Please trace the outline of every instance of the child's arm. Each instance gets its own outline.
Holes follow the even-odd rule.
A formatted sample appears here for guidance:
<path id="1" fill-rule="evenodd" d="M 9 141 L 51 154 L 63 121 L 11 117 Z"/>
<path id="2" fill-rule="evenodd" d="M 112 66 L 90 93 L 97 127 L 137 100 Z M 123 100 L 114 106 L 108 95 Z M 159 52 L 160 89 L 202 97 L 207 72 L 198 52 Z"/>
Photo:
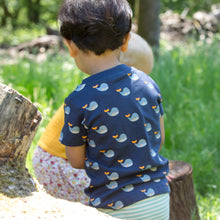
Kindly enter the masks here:
<path id="1" fill-rule="evenodd" d="M 66 146 L 65 149 L 67 158 L 73 168 L 80 169 L 84 169 L 85 167 L 85 149 L 86 145 L 83 145 L 75 147 L 70 147 Z"/>
<path id="2" fill-rule="evenodd" d="M 165 134 L 164 123 L 164 119 L 162 115 L 160 118 L 160 123 L 161 137 L 161 144 L 159 149 L 159 153 L 164 143 L 165 139 Z"/>

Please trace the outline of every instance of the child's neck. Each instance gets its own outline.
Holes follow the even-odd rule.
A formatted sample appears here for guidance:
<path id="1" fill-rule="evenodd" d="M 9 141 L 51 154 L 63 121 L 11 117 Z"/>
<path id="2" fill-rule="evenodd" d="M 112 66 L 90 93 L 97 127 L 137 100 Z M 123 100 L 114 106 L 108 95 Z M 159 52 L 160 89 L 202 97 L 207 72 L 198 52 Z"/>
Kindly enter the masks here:
<path id="1" fill-rule="evenodd" d="M 106 51 L 105 53 L 98 56 L 93 53 L 79 53 L 79 54 L 75 59 L 76 62 L 79 68 L 84 72 L 89 75 L 93 75 L 95 74 L 114 67 L 120 64 L 119 60 L 120 52 L 119 50 L 114 50 L 116 51 Z"/>

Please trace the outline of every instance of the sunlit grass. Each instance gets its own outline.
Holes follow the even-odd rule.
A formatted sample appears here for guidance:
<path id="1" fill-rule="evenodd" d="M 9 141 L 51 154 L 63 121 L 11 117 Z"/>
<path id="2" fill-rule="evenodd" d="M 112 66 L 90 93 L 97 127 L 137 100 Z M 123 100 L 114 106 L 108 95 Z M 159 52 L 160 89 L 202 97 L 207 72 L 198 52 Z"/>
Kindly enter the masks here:
<path id="1" fill-rule="evenodd" d="M 8 26 L 4 28 L 0 28 L 0 44 L 2 44 L 6 46 L 14 46 L 25 42 L 30 41 L 35 38 L 43 36 L 46 34 L 46 29 L 42 26 L 33 24 L 31 27 L 15 28 Z"/>

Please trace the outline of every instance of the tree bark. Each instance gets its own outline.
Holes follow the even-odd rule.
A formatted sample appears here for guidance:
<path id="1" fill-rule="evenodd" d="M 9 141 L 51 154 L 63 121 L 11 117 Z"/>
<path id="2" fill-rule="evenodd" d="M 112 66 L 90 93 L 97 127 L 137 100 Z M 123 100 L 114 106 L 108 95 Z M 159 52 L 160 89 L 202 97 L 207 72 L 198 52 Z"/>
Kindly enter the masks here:
<path id="1" fill-rule="evenodd" d="M 0 151 L 0 192 L 10 196 L 29 194 L 30 192 L 35 190 L 35 186 L 31 176 L 25 167 L 26 157 L 27 153 L 32 142 L 37 129 L 42 117 L 36 106 L 23 96 L 14 90 L 10 88 L 5 85 L 0 83 Z"/>
<path id="2" fill-rule="evenodd" d="M 170 174 L 174 177 L 172 181 L 173 182 L 170 182 L 171 193 L 170 198 L 170 220 L 183 220 L 181 219 L 188 220 L 194 219 L 198 220 L 200 219 L 198 209 L 197 207 L 195 194 L 194 189 L 192 176 L 192 172 L 193 170 L 191 165 L 187 163 L 180 161 L 170 161 L 169 168 L 170 166 Z"/>
<path id="3" fill-rule="evenodd" d="M 159 17 L 160 11 L 160 0 L 139 0 L 139 4 L 138 21 L 138 34 L 144 38 L 153 48 L 157 55 L 158 48 L 159 49 L 160 29 L 160 21 Z"/>
<path id="4" fill-rule="evenodd" d="M 25 4 L 26 4 L 27 9 L 27 13 L 29 21 L 33 23 L 39 23 L 40 19 L 40 6 L 41 0 L 26 0 Z"/>
<path id="5" fill-rule="evenodd" d="M 25 163 L 27 153 L 31 143 L 33 139 L 37 128 L 41 120 L 41 114 L 38 110 L 36 106 L 35 106 L 27 99 L 19 93 L 3 84 L 0 84 L 0 145 L 0 162 L 11 161 L 17 161 Z"/>

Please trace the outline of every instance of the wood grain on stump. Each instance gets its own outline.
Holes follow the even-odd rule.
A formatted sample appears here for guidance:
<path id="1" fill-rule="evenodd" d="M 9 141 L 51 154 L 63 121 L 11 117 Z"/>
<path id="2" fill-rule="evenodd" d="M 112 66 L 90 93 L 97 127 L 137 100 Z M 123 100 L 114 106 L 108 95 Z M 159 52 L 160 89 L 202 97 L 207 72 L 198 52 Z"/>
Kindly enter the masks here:
<path id="1" fill-rule="evenodd" d="M 169 167 L 170 169 L 170 174 L 174 177 L 170 183 L 171 192 L 170 199 L 170 220 L 187 220 L 196 219 L 196 220 L 200 219 L 196 201 L 193 182 L 192 173 L 193 170 L 191 165 L 187 163 L 180 161 L 170 161 Z"/>
<path id="2" fill-rule="evenodd" d="M 25 167 L 26 157 L 36 132 L 37 128 L 40 123 L 42 117 L 36 106 L 30 101 L 19 93 L 13 89 L 5 85 L 0 83 L 0 191 L 8 195 L 13 196 L 19 195 L 23 194 L 23 191 L 28 192 L 34 190 L 34 181 Z"/>

